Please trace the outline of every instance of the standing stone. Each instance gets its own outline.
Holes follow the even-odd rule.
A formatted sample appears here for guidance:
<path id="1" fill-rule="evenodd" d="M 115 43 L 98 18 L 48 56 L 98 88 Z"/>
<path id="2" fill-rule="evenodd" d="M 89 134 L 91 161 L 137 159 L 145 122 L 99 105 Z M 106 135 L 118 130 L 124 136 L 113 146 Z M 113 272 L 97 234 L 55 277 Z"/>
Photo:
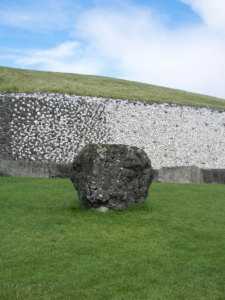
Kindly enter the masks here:
<path id="1" fill-rule="evenodd" d="M 110 145 L 106 144 L 87 144 L 74 159 L 73 163 L 73 167 L 70 178 L 73 183 L 76 190 L 77 190 L 80 201 L 86 206 L 92 208 L 97 208 L 101 206 L 116 209 L 116 210 L 123 209 L 132 205 L 145 202 L 148 193 L 148 189 L 153 179 L 154 170 L 151 167 L 151 163 L 146 153 L 142 150 L 133 146 L 120 145 L 114 144 Z"/>

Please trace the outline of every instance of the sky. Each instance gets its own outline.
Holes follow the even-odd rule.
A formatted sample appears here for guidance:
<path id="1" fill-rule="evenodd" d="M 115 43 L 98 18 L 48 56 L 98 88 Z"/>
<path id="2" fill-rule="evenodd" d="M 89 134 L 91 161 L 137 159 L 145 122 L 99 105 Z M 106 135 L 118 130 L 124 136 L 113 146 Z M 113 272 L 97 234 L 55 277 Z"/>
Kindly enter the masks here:
<path id="1" fill-rule="evenodd" d="M 219 0 L 61 0 L 0 0 L 1 4 L 0 13 L 0 66 L 37 70 L 106 76 L 141 82 L 183 90 L 217 97 L 225 99 L 225 0 Z"/>

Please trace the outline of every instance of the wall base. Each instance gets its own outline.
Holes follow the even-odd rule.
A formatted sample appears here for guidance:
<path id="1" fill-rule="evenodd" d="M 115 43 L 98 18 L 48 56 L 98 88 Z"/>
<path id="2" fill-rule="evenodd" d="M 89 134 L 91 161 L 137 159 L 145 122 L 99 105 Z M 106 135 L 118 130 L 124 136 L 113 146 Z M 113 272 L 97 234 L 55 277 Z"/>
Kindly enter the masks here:
<path id="1" fill-rule="evenodd" d="M 201 169 L 195 166 L 190 166 L 186 167 L 164 167 L 158 170 L 155 170 L 155 174 L 154 181 L 156 182 L 179 183 L 194 183 L 221 184 L 225 184 L 225 169 Z"/>
<path id="2" fill-rule="evenodd" d="M 16 160 L 18 161 L 0 159 L 0 176 L 11 177 L 32 177 L 55 178 L 69 178 L 72 166 L 72 163 L 65 164 L 61 163 L 62 164 L 51 162 L 43 162 Z M 219 184 L 225 184 L 225 169 L 201 169 L 195 166 L 191 166 L 187 167 L 164 167 L 158 170 L 155 170 L 154 182 L 181 183 L 196 183 Z"/>
<path id="3" fill-rule="evenodd" d="M 41 162 L 33 161 L 35 162 L 29 161 L 18 160 L 16 161 L 0 159 L 0 176 L 11 177 L 34 177 L 39 178 L 37 177 L 48 178 L 68 178 L 70 173 L 70 170 L 72 166 L 72 164 L 60 164 L 52 162 Z"/>

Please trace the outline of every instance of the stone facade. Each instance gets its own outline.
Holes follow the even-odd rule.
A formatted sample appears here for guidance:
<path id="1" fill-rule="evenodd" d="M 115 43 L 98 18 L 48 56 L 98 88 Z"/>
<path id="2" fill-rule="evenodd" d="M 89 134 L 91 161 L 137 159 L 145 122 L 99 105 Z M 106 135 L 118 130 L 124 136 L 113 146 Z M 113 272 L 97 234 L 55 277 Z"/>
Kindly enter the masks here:
<path id="1" fill-rule="evenodd" d="M 47 93 L 23 94 L 16 94 L 0 93 L 0 158 L 5 159 L 35 161 L 52 161 L 56 163 L 70 163 L 76 154 L 88 143 L 126 144 L 143 148 L 151 160 L 153 169 L 159 169 L 163 167 L 195 166 L 205 169 L 225 169 L 225 111 L 165 104 L 147 103 L 135 101 L 66 95 Z"/>

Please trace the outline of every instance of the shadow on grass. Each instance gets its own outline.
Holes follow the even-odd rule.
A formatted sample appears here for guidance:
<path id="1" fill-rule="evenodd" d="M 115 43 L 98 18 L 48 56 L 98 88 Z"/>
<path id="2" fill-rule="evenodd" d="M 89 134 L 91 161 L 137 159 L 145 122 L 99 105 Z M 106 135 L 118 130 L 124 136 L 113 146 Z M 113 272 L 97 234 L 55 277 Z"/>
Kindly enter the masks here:
<path id="1" fill-rule="evenodd" d="M 70 210 L 74 212 L 88 211 L 89 209 L 83 205 L 80 201 L 76 200 L 74 200 L 70 202 L 68 206 L 69 210 Z"/>
<path id="2" fill-rule="evenodd" d="M 145 203 L 141 204 L 134 205 L 123 210 L 115 210 L 111 209 L 107 211 L 107 213 L 112 212 L 116 213 L 120 213 L 145 212 L 152 212 L 153 210 L 153 204 L 152 202 L 148 202 L 146 201 Z M 87 207 L 84 205 L 78 200 L 74 200 L 70 202 L 68 206 L 69 210 L 70 210 L 74 212 L 82 212 L 82 211 L 99 213 L 101 213 L 96 210 L 92 210 L 92 209 Z"/>

